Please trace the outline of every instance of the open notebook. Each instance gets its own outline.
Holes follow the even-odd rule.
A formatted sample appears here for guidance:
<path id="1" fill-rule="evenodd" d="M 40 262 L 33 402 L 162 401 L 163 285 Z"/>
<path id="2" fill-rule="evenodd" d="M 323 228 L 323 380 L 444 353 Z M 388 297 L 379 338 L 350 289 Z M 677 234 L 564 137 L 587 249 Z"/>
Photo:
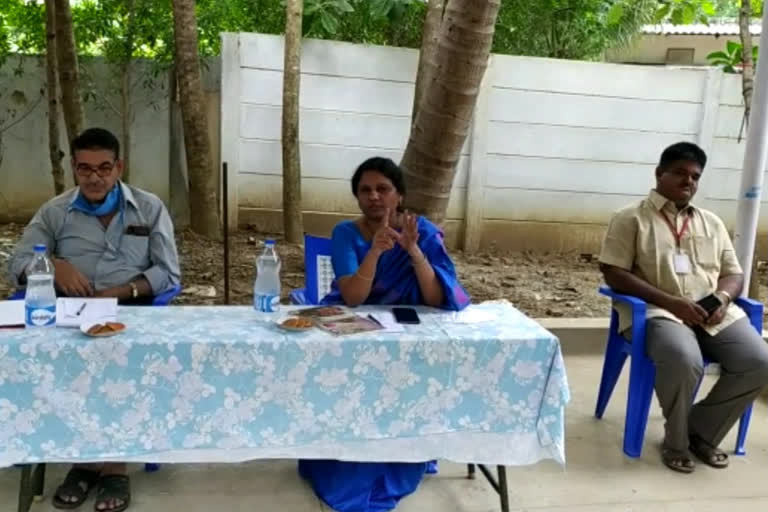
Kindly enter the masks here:
<path id="1" fill-rule="evenodd" d="M 86 322 L 117 321 L 117 298 L 59 298 L 57 301 L 57 319 L 56 323 L 58 327 L 80 327 L 81 324 Z"/>

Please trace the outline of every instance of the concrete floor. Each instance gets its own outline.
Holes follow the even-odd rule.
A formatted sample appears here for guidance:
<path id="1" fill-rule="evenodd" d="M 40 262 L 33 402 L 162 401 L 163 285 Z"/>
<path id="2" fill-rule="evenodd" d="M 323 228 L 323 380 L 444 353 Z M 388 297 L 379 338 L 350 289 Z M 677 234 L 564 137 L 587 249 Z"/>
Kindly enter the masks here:
<path id="1" fill-rule="evenodd" d="M 562 468 L 551 462 L 508 470 L 511 508 L 516 511 L 621 512 L 707 512 L 735 508 L 743 512 L 768 510 L 768 413 L 764 402 L 757 403 L 750 427 L 746 457 L 731 457 L 731 466 L 723 471 L 699 464 L 695 473 L 688 475 L 674 473 L 660 464 L 659 451 L 663 423 L 657 403 L 652 408 L 643 457 L 635 460 L 624 457 L 621 451 L 626 382 L 621 382 L 603 420 L 597 421 L 592 416 L 602 358 L 594 355 L 566 355 L 572 398 L 567 413 L 567 467 Z M 236 512 L 278 510 L 285 512 L 315 512 L 328 511 L 299 478 L 294 461 L 260 461 L 241 465 L 164 465 L 158 473 L 144 474 L 139 466 L 131 466 L 134 496 L 131 512 L 183 511 L 188 512 L 219 511 Z M 418 491 L 400 504 L 398 512 L 486 512 L 499 510 L 498 497 L 480 474 L 474 482 L 466 479 L 465 466 L 441 462 L 439 475 L 427 477 Z M 16 511 L 18 469 L 0 469 L 0 511 Z M 45 501 L 33 505 L 33 512 L 53 511 L 49 497 L 65 468 L 50 468 Z M 701 390 L 705 393 L 716 377 L 708 376 Z M 732 432 L 722 446 L 731 449 L 735 440 Z M 93 510 L 92 498 L 81 510 Z"/>

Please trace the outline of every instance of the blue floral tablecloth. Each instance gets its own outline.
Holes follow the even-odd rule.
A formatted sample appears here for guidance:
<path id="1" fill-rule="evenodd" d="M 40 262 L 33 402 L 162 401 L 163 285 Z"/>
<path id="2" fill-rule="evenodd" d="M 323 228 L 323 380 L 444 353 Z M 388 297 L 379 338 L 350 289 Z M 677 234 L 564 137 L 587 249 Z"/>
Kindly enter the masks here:
<path id="1" fill-rule="evenodd" d="M 420 325 L 408 326 L 405 332 L 381 332 L 337 338 L 316 329 L 303 333 L 288 333 L 247 307 L 193 307 L 119 308 L 119 319 L 127 325 L 125 333 L 109 338 L 89 338 L 74 329 L 0 331 L 0 467 L 18 463 L 80 461 L 231 462 L 262 458 L 332 458 L 361 461 L 422 461 L 432 459 L 507 465 L 530 464 L 547 457 L 564 464 L 564 408 L 570 396 L 558 339 L 508 304 L 484 304 L 458 314 L 423 310 Z"/>

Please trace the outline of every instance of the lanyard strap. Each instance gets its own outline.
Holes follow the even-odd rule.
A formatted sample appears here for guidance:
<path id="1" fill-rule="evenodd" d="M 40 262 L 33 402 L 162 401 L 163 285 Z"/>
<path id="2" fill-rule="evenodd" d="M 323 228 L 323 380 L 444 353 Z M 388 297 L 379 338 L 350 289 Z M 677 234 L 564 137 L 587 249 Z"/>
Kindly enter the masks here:
<path id="1" fill-rule="evenodd" d="M 675 226 L 665 213 L 660 210 L 659 209 L 659 213 L 662 217 L 670 229 L 672 234 L 675 239 L 677 247 L 680 248 L 682 238 L 688 230 L 691 217 L 691 215 L 687 214 L 684 220 L 680 230 L 681 231 L 677 231 Z"/>

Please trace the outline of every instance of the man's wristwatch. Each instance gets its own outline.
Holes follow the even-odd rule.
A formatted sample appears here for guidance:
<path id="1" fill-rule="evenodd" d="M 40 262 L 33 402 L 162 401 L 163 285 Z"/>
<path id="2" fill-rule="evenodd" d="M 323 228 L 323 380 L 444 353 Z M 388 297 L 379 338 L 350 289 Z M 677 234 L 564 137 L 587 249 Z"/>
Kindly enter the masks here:
<path id="1" fill-rule="evenodd" d="M 139 296 L 139 291 L 137 285 L 133 282 L 129 282 L 128 285 L 130 286 L 131 290 L 131 297 L 136 300 Z"/>
<path id="2" fill-rule="evenodd" d="M 725 306 L 727 306 L 731 303 L 733 299 L 729 293 L 727 291 L 723 290 L 716 290 L 715 295 L 725 299 L 723 302 Z"/>

